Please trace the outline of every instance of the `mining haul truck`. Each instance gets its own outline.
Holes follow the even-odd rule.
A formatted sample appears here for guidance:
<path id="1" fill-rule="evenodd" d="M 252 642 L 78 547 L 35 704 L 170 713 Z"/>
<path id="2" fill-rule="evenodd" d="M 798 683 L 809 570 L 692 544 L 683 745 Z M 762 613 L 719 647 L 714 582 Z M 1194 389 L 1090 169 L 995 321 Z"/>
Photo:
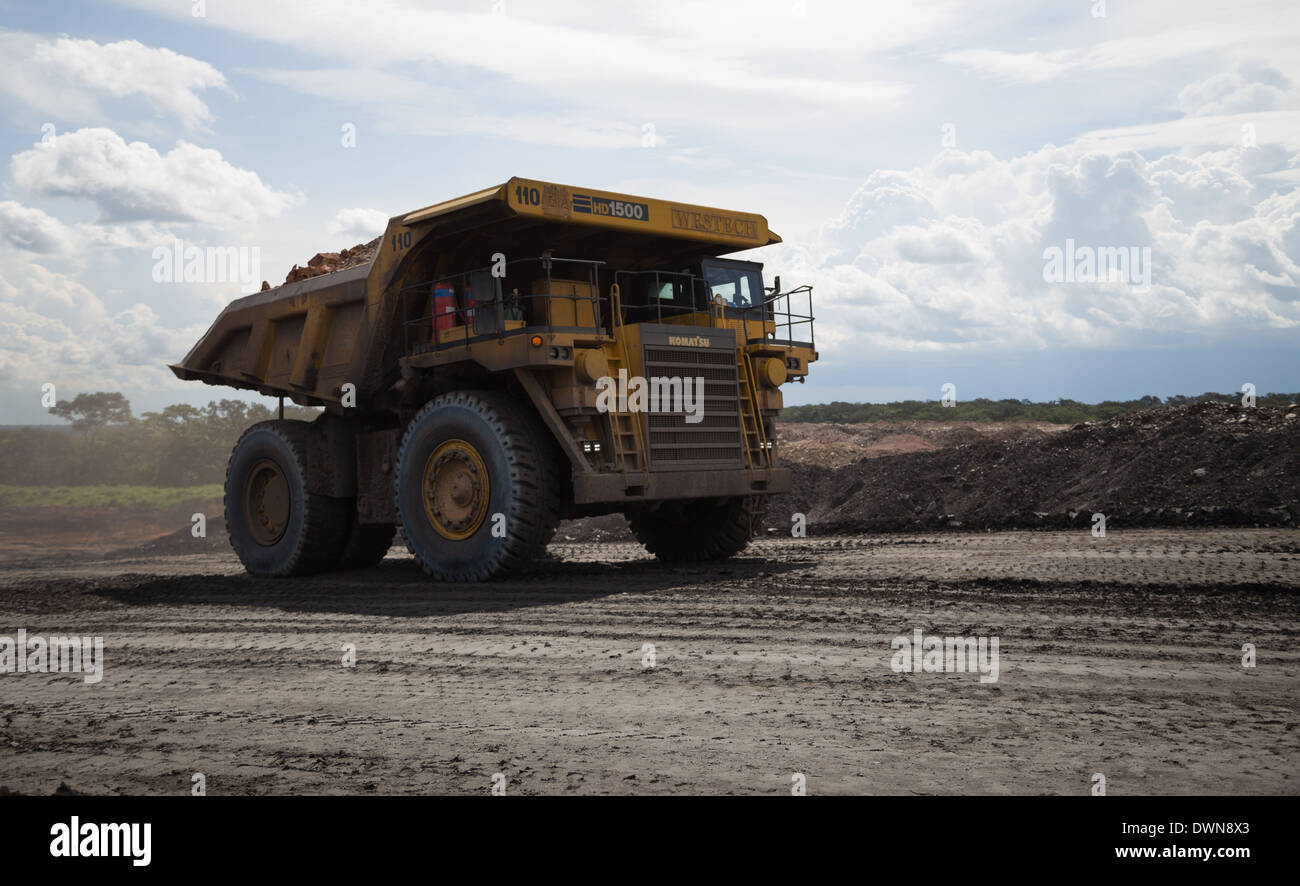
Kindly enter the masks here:
<path id="1" fill-rule="evenodd" d="M 790 489 L 790 472 L 778 466 L 773 427 L 785 383 L 804 380 L 815 354 L 810 287 L 765 287 L 760 263 L 720 257 L 781 241 L 758 215 L 515 178 L 504 184 L 391 218 L 371 263 L 280 286 L 233 301 L 182 361 L 170 367 L 179 378 L 242 388 L 324 410 L 315 421 L 273 420 L 250 426 L 234 448 L 225 477 L 225 517 L 232 546 L 250 574 L 287 576 L 375 565 L 385 556 L 400 525 L 407 545 L 428 574 L 440 580 L 481 580 L 513 574 L 543 553 L 562 518 L 623 512 L 635 537 L 662 561 L 696 561 L 730 556 L 747 546 L 764 496 Z"/>

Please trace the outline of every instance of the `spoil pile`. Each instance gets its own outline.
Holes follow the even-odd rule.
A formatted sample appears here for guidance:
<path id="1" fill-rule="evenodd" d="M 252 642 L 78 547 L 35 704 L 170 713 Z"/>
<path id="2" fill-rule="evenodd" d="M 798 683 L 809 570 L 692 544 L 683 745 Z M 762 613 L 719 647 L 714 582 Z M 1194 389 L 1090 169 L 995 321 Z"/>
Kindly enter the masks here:
<path id="1" fill-rule="evenodd" d="M 791 513 L 801 512 L 820 533 L 943 528 L 983 529 L 1090 526 L 1094 512 L 1106 515 L 1107 526 L 1229 525 L 1295 525 L 1300 518 L 1300 418 L 1295 410 L 1206 403 L 1134 413 L 1104 422 L 1085 423 L 1035 439 L 986 440 L 937 450 L 863 459 L 838 468 L 787 462 L 794 472 L 794 491 L 769 500 L 764 523 L 769 532 L 789 533 Z"/>
<path id="2" fill-rule="evenodd" d="M 831 468 L 840 467 L 862 459 L 913 452 L 932 451 L 981 441 L 1038 438 L 1067 429 L 1069 425 L 1035 422 L 918 421 L 896 422 L 881 421 L 862 423 L 778 423 L 777 436 L 782 462 L 810 464 Z"/>

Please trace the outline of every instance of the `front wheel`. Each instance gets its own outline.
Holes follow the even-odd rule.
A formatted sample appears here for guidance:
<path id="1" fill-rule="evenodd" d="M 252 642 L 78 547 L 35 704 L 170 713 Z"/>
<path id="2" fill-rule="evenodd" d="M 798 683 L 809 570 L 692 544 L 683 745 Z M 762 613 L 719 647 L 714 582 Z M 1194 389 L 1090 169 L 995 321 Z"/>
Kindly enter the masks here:
<path id="1" fill-rule="evenodd" d="M 396 508 L 409 548 L 429 575 L 443 581 L 479 581 L 515 573 L 542 553 L 555 531 L 565 496 L 557 452 L 547 432 L 525 407 L 507 396 L 495 392 L 469 391 L 444 394 L 427 403 L 410 423 L 401 444 L 395 481 Z"/>
<path id="2" fill-rule="evenodd" d="M 647 551 L 666 562 L 694 562 L 728 558 L 744 549 L 748 544 L 757 521 L 759 499 L 752 497 L 730 497 L 721 499 L 704 499 L 681 502 L 668 502 L 653 510 L 634 511 L 626 515 L 630 530 Z"/>

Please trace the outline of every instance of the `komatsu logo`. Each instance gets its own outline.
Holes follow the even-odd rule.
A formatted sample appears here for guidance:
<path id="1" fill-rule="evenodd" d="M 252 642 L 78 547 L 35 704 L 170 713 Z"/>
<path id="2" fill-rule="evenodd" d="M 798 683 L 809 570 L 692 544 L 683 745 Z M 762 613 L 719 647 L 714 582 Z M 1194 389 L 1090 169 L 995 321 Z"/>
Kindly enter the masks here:
<path id="1" fill-rule="evenodd" d="M 668 344 L 672 346 L 697 347 L 709 347 L 710 343 L 708 338 L 701 336 L 676 336 L 668 335 Z"/>

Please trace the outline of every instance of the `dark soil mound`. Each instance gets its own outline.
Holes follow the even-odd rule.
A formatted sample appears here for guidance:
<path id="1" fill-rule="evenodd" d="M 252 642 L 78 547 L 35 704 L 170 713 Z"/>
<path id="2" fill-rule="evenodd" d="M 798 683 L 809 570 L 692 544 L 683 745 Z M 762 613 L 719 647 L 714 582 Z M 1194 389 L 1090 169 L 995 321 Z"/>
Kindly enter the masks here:
<path id="1" fill-rule="evenodd" d="M 1130 414 L 1107 421 L 1081 424 L 1040 439 L 978 442 L 946 449 L 861 460 L 837 469 L 794 464 L 794 492 L 770 500 L 764 522 L 769 531 L 789 533 L 791 513 L 801 512 L 820 533 L 951 527 L 965 529 L 1091 526 L 1093 513 L 1104 513 L 1108 526 L 1228 525 L 1294 525 L 1300 515 L 1300 417 L 1292 410 L 1205 403 Z"/>

